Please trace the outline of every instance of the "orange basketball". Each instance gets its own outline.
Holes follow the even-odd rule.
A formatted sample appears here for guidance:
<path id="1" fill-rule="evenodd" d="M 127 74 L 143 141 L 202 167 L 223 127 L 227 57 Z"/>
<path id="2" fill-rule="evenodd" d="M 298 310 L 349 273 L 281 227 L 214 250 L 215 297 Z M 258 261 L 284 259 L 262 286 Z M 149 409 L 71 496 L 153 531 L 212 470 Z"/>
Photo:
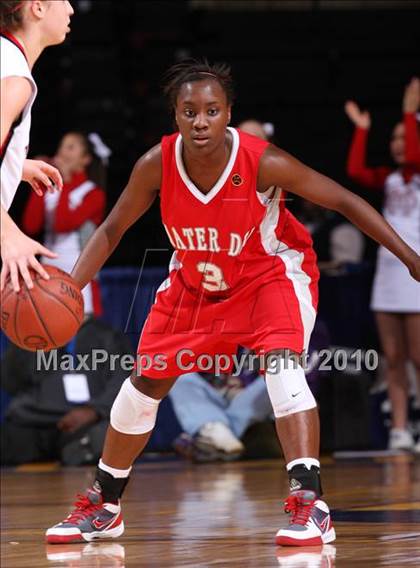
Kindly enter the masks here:
<path id="1" fill-rule="evenodd" d="M 13 291 L 9 275 L 1 299 L 1 328 L 10 340 L 23 349 L 34 351 L 41 349 L 46 351 L 65 345 L 76 334 L 83 320 L 84 314 L 84 302 L 82 294 L 78 286 L 69 274 L 53 266 L 44 265 L 45 270 L 49 273 L 51 279 L 45 280 L 37 273 L 31 270 L 31 275 L 34 285 L 33 289 L 29 290 L 24 282 L 20 279 L 21 290 L 17 293 Z"/>

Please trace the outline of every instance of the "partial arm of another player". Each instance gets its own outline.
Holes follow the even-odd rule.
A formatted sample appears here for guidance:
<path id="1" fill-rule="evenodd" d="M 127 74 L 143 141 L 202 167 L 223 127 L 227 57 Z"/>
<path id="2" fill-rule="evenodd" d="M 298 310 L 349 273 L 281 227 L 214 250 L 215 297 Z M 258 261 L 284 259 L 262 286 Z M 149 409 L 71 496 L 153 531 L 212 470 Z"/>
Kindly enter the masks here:
<path id="1" fill-rule="evenodd" d="M 87 285 L 101 268 L 118 244 L 126 231 L 150 208 L 158 193 L 161 181 L 161 155 L 160 144 L 140 158 L 134 167 L 127 185 L 117 202 L 106 219 L 94 233 L 81 254 L 73 270 L 72 275 L 81 288 Z"/>
<path id="2" fill-rule="evenodd" d="M 42 267 L 34 255 L 42 254 L 53 259 L 58 256 L 22 233 L 2 205 L 1 210 L 1 256 L 3 262 L 0 279 L 0 289 L 3 290 L 6 279 L 10 273 L 13 288 L 17 293 L 20 289 L 19 282 L 19 272 L 29 288 L 33 287 L 28 267 L 32 268 L 44 278 L 49 279 L 48 273 Z M 8 140 L 9 133 L 13 124 L 23 110 L 31 94 L 31 87 L 28 81 L 21 77 L 9 77 L 1 80 L 0 97 L 0 135 L 2 152 Z M 37 179 L 36 171 L 32 170 L 32 179 Z"/>
<path id="3" fill-rule="evenodd" d="M 0 98 L 0 142 L 2 150 L 6 143 L 13 124 L 18 118 L 22 112 L 31 95 L 32 89 L 28 80 L 22 77 L 7 77 L 1 79 Z"/>
<path id="4" fill-rule="evenodd" d="M 277 185 L 325 208 L 337 211 L 348 219 L 362 231 L 373 239 L 387 248 L 405 264 L 414 278 L 420 282 L 420 256 L 406 244 L 378 212 L 364 200 L 346 189 L 329 178 L 309 168 L 287 153 L 272 145 L 266 151 L 261 160 L 258 181 L 258 190 L 263 191 L 272 185 Z"/>
<path id="5" fill-rule="evenodd" d="M 31 95 L 32 88 L 28 80 L 24 77 L 12 76 L 1 79 L 0 100 L 0 134 L 2 154 L 6 145 L 14 123 L 22 113 Z M 30 184 L 36 193 L 42 196 L 44 190 L 53 191 L 57 188 L 61 190 L 63 183 L 60 172 L 54 167 L 40 160 L 25 160 L 22 175 L 22 180 Z"/>

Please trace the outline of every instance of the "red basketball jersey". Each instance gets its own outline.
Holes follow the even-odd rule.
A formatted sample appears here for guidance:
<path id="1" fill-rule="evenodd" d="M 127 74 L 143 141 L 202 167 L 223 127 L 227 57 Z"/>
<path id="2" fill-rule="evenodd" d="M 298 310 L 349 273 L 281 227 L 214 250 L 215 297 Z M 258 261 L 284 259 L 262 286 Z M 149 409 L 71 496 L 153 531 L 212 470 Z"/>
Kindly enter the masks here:
<path id="1" fill-rule="evenodd" d="M 137 372 L 147 377 L 159 379 L 178 376 L 183 373 L 206 370 L 196 360 L 198 353 L 213 356 L 226 355 L 231 360 L 239 344 L 259 353 L 267 353 L 276 349 L 290 349 L 298 354 L 307 349 L 316 316 L 318 271 L 309 233 L 285 208 L 282 188 L 271 188 L 263 195 L 256 191 L 260 159 L 268 144 L 256 137 L 229 128 L 233 141 L 230 158 L 224 171 L 210 192 L 203 194 L 189 178 L 182 161 L 182 137 L 177 134 L 162 138 L 162 161 L 161 210 L 163 222 L 175 250 L 171 263 L 169 276 L 157 290 L 156 298 L 142 331 L 138 351 L 147 364 L 137 368 Z M 179 357 L 186 349 L 192 354 L 191 367 L 181 366 Z"/>
<path id="2" fill-rule="evenodd" d="M 162 138 L 162 163 L 161 212 L 164 225 L 175 252 L 171 263 L 187 288 L 200 291 L 206 295 L 229 295 L 231 291 L 273 269 L 293 273 L 299 278 L 310 279 L 316 284 L 318 273 L 314 263 L 315 256 L 311 247 L 312 242 L 308 232 L 285 208 L 281 188 L 272 188 L 264 194 L 259 194 L 256 189 L 260 158 L 269 144 L 265 141 L 229 127 L 233 140 L 230 158 L 224 171 L 212 189 L 206 194 L 202 193 L 188 176 L 182 160 L 182 136 L 177 133 Z M 316 305 L 316 299 L 312 298 L 310 302 Z"/>

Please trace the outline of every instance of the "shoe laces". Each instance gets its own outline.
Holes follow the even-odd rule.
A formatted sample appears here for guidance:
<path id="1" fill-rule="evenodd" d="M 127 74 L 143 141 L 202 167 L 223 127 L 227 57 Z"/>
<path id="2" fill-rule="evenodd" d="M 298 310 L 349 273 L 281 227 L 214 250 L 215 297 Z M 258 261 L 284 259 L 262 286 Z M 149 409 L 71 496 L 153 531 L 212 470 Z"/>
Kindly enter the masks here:
<path id="1" fill-rule="evenodd" d="M 306 498 L 300 495 L 291 494 L 284 502 L 284 508 L 285 512 L 292 515 L 290 524 L 306 525 L 312 512 L 313 507 L 315 499 Z"/>
<path id="2" fill-rule="evenodd" d="M 85 495 L 81 494 L 77 494 L 75 503 L 74 504 L 74 509 L 68 516 L 65 521 L 68 522 L 77 522 L 89 516 L 92 512 L 98 510 L 103 506 L 99 503 L 94 503 Z"/>

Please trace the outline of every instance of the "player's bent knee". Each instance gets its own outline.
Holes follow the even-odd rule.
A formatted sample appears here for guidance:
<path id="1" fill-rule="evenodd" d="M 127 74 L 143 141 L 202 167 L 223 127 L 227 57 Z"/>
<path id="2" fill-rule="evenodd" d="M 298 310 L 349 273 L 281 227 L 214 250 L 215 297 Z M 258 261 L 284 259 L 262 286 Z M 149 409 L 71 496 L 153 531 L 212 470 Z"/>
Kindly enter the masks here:
<path id="1" fill-rule="evenodd" d="M 113 428 L 120 433 L 136 435 L 146 433 L 152 430 L 155 424 L 158 409 L 160 401 L 150 397 L 137 390 L 131 382 L 129 377 L 124 382 L 112 406 L 110 416 L 110 423 Z"/>
<path id="2" fill-rule="evenodd" d="M 316 401 L 307 383 L 303 368 L 299 365 L 292 362 L 282 359 L 277 361 L 276 370 L 267 370 L 265 378 L 268 392 L 275 416 L 277 418 L 288 416 L 292 414 L 316 408 Z"/>

